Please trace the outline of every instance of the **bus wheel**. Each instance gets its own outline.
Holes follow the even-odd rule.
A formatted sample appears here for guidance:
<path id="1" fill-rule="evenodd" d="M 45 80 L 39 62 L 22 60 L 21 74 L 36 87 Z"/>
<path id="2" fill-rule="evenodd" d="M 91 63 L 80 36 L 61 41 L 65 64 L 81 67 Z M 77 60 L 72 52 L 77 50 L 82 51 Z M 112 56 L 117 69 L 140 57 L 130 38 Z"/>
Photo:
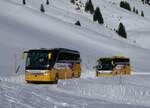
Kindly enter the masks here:
<path id="1" fill-rule="evenodd" d="M 57 84 L 58 82 L 58 74 L 56 74 L 54 83 Z"/>
<path id="2" fill-rule="evenodd" d="M 75 76 L 73 72 L 71 78 L 74 78 Z"/>
<path id="3" fill-rule="evenodd" d="M 25 81 L 28 83 L 32 83 L 32 81 Z"/>

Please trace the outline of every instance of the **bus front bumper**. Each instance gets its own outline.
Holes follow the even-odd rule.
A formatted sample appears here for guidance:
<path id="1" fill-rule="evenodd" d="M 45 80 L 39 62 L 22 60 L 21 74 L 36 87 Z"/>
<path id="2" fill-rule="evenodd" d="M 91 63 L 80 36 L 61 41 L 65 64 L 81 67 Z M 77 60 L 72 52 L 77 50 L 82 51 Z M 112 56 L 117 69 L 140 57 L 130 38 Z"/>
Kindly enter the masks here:
<path id="1" fill-rule="evenodd" d="M 25 80 L 28 82 L 49 82 L 54 81 L 54 77 L 53 80 L 50 73 L 42 73 L 38 74 L 40 73 L 36 74 L 38 73 L 34 74 L 33 74 L 26 72 L 25 75 Z"/>

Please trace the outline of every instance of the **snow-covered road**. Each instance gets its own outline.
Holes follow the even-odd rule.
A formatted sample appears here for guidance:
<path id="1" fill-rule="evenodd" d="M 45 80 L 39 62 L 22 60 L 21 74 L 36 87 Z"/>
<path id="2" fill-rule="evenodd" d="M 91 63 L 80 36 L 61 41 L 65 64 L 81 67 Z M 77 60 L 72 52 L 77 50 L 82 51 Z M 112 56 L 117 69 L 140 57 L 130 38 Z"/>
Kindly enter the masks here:
<path id="1" fill-rule="evenodd" d="M 49 108 L 102 108 L 136 108 L 146 108 L 150 107 L 150 84 L 146 81 L 149 81 L 149 76 L 145 75 L 135 75 L 131 76 L 106 77 L 92 78 L 84 78 L 74 79 L 64 80 L 60 80 L 57 85 L 53 84 L 28 84 L 25 82 L 18 79 L 18 80 L 11 78 L 6 78 L 4 79 L 8 81 L 1 81 L 0 86 L 0 102 L 2 106 L 8 108 L 8 107 L 19 108 L 42 108 L 40 107 Z"/>
<path id="2" fill-rule="evenodd" d="M 21 5 L 21 0 L 0 0 L 0 81 L 0 107 L 5 108 L 149 108 L 150 106 L 150 65 L 149 35 L 150 25 L 150 12 L 149 14 L 150 7 L 142 4 L 140 0 L 128 0 L 132 6 L 136 6 L 136 9 L 140 9 L 144 11 L 145 17 L 135 14 L 119 7 L 119 2 L 122 0 L 93 0 L 93 4 L 100 7 L 104 20 L 104 24 L 102 25 L 97 24 L 97 22 L 93 22 L 92 17 L 89 13 L 85 13 L 83 8 L 80 10 L 76 10 L 74 5 L 70 3 L 70 0 L 51 0 L 50 6 L 45 5 L 43 0 L 27 0 L 27 5 Z M 41 84 L 27 84 L 24 80 L 24 62 L 26 61 L 21 60 L 21 53 L 25 50 L 36 48 L 57 48 L 59 47 L 74 49 L 80 51 L 82 60 L 82 73 L 81 78 L 77 79 L 64 80 L 60 80 L 57 85 Z M 132 71 L 138 71 L 141 73 L 133 72 L 132 76 L 104 77 L 95 78 L 95 73 L 92 67 L 96 65 L 96 61 L 99 57 L 108 56 L 112 56 L 114 55 L 121 55 L 129 57 L 131 61 Z M 121 21 L 125 25 L 128 35 L 128 39 L 123 39 L 117 35 L 114 29 L 116 29 Z M 46 12 L 41 14 L 40 10 L 40 6 L 42 2 L 44 4 Z M 75 26 L 74 24 L 78 19 L 81 23 L 81 27 Z M 19 64 L 20 68 L 17 74 L 14 72 Z M 86 0 L 82 0 L 83 4 Z"/>

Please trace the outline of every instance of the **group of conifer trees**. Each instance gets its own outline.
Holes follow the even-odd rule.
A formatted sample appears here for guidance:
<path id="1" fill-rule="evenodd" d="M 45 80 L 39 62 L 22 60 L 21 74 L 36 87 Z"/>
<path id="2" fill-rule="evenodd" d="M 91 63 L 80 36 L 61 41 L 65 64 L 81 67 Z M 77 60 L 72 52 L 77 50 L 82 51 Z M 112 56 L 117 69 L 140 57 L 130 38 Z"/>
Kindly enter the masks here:
<path id="1" fill-rule="evenodd" d="M 96 9 L 94 9 L 94 6 L 91 0 L 88 0 L 85 5 L 85 12 L 88 12 L 93 15 L 93 21 L 98 21 L 99 24 L 103 24 L 104 22 L 104 20 L 101 12 L 99 7 L 96 7 Z"/>
<path id="2" fill-rule="evenodd" d="M 104 24 L 104 20 L 100 9 L 101 8 L 97 7 L 94 9 L 94 6 L 91 0 L 87 0 L 87 2 L 85 4 L 85 12 L 89 13 L 93 15 L 93 21 L 96 22 L 96 21 L 100 24 Z M 121 22 L 118 27 L 118 30 L 115 31 L 122 37 L 125 38 L 127 38 L 127 34 L 125 28 L 125 27 Z M 131 11 L 131 8 L 129 3 L 125 1 L 121 1 L 120 3 L 120 7 L 124 8 L 130 11 Z M 41 12 L 45 12 L 44 4 L 43 4 L 41 4 L 40 9 Z M 150 0 L 142 0 L 142 2 L 147 3 L 149 3 Z M 74 24 L 77 25 L 81 26 L 80 21 L 78 21 Z M 135 6 L 133 9 L 133 13 L 134 12 L 138 14 L 138 10 L 135 10 Z M 22 4 L 25 5 L 26 5 L 26 0 L 22 0 Z M 48 5 L 49 5 L 49 0 L 46 0 L 46 3 L 45 4 Z M 70 2 L 74 4 L 75 2 L 75 0 L 70 0 Z M 141 12 L 141 16 L 143 16 L 144 18 L 144 14 L 142 10 Z"/>
<path id="3" fill-rule="evenodd" d="M 150 5 L 150 0 L 141 0 L 143 4 L 147 4 Z"/>
<path id="4" fill-rule="evenodd" d="M 96 7 L 95 11 L 94 8 L 93 4 L 91 0 L 88 0 L 85 5 L 85 12 L 88 12 L 93 15 L 93 21 L 98 21 L 99 24 L 103 24 L 104 22 L 104 20 L 101 12 L 99 7 Z M 118 30 L 115 31 L 119 34 L 117 35 L 119 35 L 124 38 L 127 38 L 127 34 L 125 28 L 125 27 L 121 22 L 118 27 Z"/>
<path id="5" fill-rule="evenodd" d="M 120 7 L 121 7 L 130 11 L 131 11 L 131 9 L 130 4 L 126 1 L 121 1 L 120 3 Z"/>
<path id="6" fill-rule="evenodd" d="M 125 38 L 127 38 L 127 36 L 126 35 L 128 35 L 125 33 L 125 30 L 122 30 L 125 29 L 124 25 L 122 23 L 119 24 L 118 30 L 116 31 L 121 36 Z M 120 7 L 125 9 L 131 11 L 131 7 L 130 4 L 127 1 L 122 1 L 120 2 Z M 141 0 L 143 2 L 143 4 L 150 4 L 150 0 Z M 132 10 L 134 13 L 139 14 L 139 12 L 138 9 L 135 9 L 135 6 L 133 7 L 133 10 Z M 141 14 L 140 14 L 142 17 L 144 17 L 144 13 L 142 9 Z M 119 32 L 119 31 L 121 31 Z M 121 33 L 121 32 L 123 32 Z M 119 29 L 120 28 L 120 29 Z M 123 34 L 122 34 L 123 33 Z"/>
<path id="7" fill-rule="evenodd" d="M 44 13 L 45 11 L 44 5 L 42 3 L 40 6 L 40 11 Z M 26 0 L 22 0 L 22 4 L 25 5 L 26 5 Z M 49 5 L 49 0 L 46 0 L 46 5 Z"/>
<path id="8" fill-rule="evenodd" d="M 120 7 L 125 9 L 131 11 L 131 7 L 130 4 L 127 1 L 122 1 L 120 2 Z M 133 7 L 133 11 L 134 13 L 139 14 L 139 12 L 138 9 L 135 9 L 135 6 Z M 141 16 L 144 17 L 144 13 L 143 10 L 141 12 Z M 144 0 L 141 0 L 144 1 Z M 146 2 L 146 3 L 148 3 Z M 145 1 L 146 1 L 146 0 Z M 145 3 L 145 2 L 144 2 Z"/>

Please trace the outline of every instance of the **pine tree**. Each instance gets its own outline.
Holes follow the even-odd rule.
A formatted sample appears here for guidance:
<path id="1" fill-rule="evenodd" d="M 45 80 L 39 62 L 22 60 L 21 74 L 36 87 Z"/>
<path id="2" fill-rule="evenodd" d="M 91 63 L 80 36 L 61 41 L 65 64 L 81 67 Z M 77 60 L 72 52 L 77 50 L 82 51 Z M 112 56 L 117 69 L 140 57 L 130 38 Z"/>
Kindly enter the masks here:
<path id="1" fill-rule="evenodd" d="M 96 7 L 96 9 L 93 16 L 93 21 L 98 21 L 99 24 L 103 24 L 104 22 L 102 15 L 100 11 L 99 7 Z"/>
<path id="2" fill-rule="evenodd" d="M 145 3 L 148 4 L 149 4 L 149 2 L 150 0 L 145 0 Z"/>
<path id="3" fill-rule="evenodd" d="M 118 27 L 117 33 L 122 37 L 125 38 L 127 38 L 127 34 L 124 26 L 121 22 Z"/>
<path id="4" fill-rule="evenodd" d="M 141 16 L 144 17 L 144 13 L 145 12 L 141 11 Z"/>
<path id="5" fill-rule="evenodd" d="M 150 0 L 148 0 L 147 3 L 149 6 L 150 4 Z"/>
<path id="6" fill-rule="evenodd" d="M 122 7 L 123 9 L 124 5 L 124 1 L 121 1 L 120 3 L 120 7 Z"/>
<path id="7" fill-rule="evenodd" d="M 135 14 L 135 7 L 133 7 L 133 11 Z"/>
<path id="8" fill-rule="evenodd" d="M 75 0 L 71 0 L 69 1 L 73 4 L 75 4 Z"/>
<path id="9" fill-rule="evenodd" d="M 85 5 L 85 12 L 90 12 L 92 15 L 94 12 L 94 7 L 91 0 L 88 0 Z"/>
<path id="10" fill-rule="evenodd" d="M 26 4 L 26 0 L 24 0 L 22 2 L 24 6 Z"/>
<path id="11" fill-rule="evenodd" d="M 44 5 L 42 3 L 40 9 L 41 12 L 45 12 Z"/>
<path id="12" fill-rule="evenodd" d="M 120 7 L 128 10 L 131 11 L 131 8 L 129 3 L 125 1 L 121 1 L 120 3 Z"/>
<path id="13" fill-rule="evenodd" d="M 144 4 L 144 0 L 141 0 L 143 4 Z"/>
<path id="14" fill-rule="evenodd" d="M 79 20 L 75 23 L 75 25 L 81 26 L 81 24 Z"/>
<path id="15" fill-rule="evenodd" d="M 89 2 L 87 1 L 85 4 L 85 12 L 88 12 L 90 10 L 89 6 Z"/>
<path id="16" fill-rule="evenodd" d="M 125 2 L 125 6 L 127 10 L 131 11 L 131 8 L 129 3 L 127 2 Z"/>
<path id="17" fill-rule="evenodd" d="M 49 4 L 49 0 L 47 0 L 46 3 L 48 6 Z"/>
<path id="18" fill-rule="evenodd" d="M 136 9 L 136 14 L 138 14 L 138 9 Z"/>
<path id="19" fill-rule="evenodd" d="M 90 9 L 90 13 L 93 14 L 94 12 L 94 8 L 93 4 L 91 0 L 89 0 Z"/>

